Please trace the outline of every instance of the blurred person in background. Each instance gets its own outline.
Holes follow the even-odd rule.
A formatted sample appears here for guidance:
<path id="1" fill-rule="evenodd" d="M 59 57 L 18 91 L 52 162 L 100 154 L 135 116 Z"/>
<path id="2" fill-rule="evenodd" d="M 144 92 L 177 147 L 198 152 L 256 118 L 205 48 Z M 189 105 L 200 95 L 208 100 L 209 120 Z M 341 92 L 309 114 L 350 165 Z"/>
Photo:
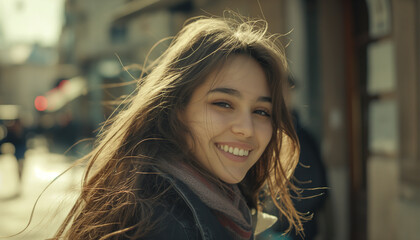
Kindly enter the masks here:
<path id="1" fill-rule="evenodd" d="M 253 239 L 255 234 L 263 231 L 274 222 L 275 218 L 262 214 L 258 196 L 263 185 L 267 182 L 268 192 L 284 218 L 298 231 L 302 231 L 302 222 L 305 218 L 293 206 L 290 191 L 296 190 L 289 179 L 298 161 L 299 144 L 283 95 L 287 81 L 287 66 L 283 49 L 274 36 L 267 33 L 267 23 L 263 21 L 249 21 L 238 16 L 221 18 L 196 18 L 191 20 L 172 41 L 168 49 L 146 71 L 148 76 L 140 77 L 136 94 L 125 101 L 120 112 L 106 122 L 95 149 L 80 161 L 89 160 L 80 196 L 64 222 L 53 239 Z"/>
<path id="2" fill-rule="evenodd" d="M 0 200 L 8 200 L 16 197 L 19 195 L 20 189 L 19 167 L 15 155 L 15 148 L 13 144 L 9 142 L 0 143 Z"/>
<path id="3" fill-rule="evenodd" d="M 20 179 L 22 174 L 23 164 L 23 160 L 27 149 L 26 142 L 26 133 L 27 131 L 19 118 L 4 121 L 4 125 L 2 126 L 4 134 L 1 134 L 5 136 L 0 140 L 0 146 L 8 146 L 3 149 L 14 149 L 1 152 L 3 160 L 2 164 L 4 168 L 2 169 L 3 177 L 0 177 L 3 181 L 1 184 L 4 190 L 13 186 L 15 194 L 12 195 L 17 197 L 19 193 L 19 189 Z"/>
<path id="4" fill-rule="evenodd" d="M 312 218 L 307 221 L 303 222 L 303 226 L 304 230 L 302 236 L 296 231 L 292 231 L 288 234 L 284 235 L 289 226 L 288 221 L 281 214 L 270 199 L 263 200 L 265 203 L 264 210 L 279 217 L 279 220 L 268 230 L 257 239 L 264 240 L 299 240 L 303 239 L 308 240 L 313 240 L 319 234 L 318 214 L 325 204 L 327 197 L 327 182 L 326 171 L 317 142 L 311 133 L 300 123 L 297 111 L 293 107 L 293 92 L 297 88 L 294 79 L 289 76 L 288 80 L 291 90 L 286 93 L 291 94 L 286 96 L 286 101 L 292 112 L 293 121 L 300 145 L 300 152 L 299 161 L 292 178 L 292 183 L 300 189 L 298 193 L 294 192 L 292 194 L 293 203 L 298 212 L 310 214 Z"/>
<path id="5" fill-rule="evenodd" d="M 13 145 L 15 149 L 14 154 L 17 160 L 23 160 L 26 149 L 26 146 L 25 129 L 20 119 L 16 118 L 18 119 L 8 120 L 7 120 L 5 124 L 7 130 L 5 136 L 5 137 L 6 138 L 0 139 L 0 144 L 3 143 L 10 142 L 8 143 L 14 144 Z"/>

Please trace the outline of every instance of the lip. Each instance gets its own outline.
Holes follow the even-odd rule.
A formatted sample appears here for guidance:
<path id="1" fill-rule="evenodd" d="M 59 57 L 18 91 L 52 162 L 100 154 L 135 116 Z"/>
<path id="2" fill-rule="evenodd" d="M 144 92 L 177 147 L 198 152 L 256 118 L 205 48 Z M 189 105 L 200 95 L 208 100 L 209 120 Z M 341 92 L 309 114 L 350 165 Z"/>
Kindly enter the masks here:
<path id="1" fill-rule="evenodd" d="M 222 155 L 231 160 L 235 162 L 245 162 L 249 156 L 250 155 L 246 156 L 237 156 L 230 153 L 224 151 L 217 147 L 216 147 Z"/>

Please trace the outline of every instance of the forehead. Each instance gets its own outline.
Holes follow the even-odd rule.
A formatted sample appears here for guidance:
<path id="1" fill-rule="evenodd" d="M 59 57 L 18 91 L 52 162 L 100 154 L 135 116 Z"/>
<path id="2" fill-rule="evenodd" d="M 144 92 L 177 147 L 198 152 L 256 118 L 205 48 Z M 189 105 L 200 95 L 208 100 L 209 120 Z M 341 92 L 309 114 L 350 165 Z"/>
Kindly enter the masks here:
<path id="1" fill-rule="evenodd" d="M 261 66 L 254 58 L 244 55 L 233 55 L 235 56 L 230 56 L 222 66 L 212 72 L 207 79 L 205 83 L 207 90 L 209 90 L 220 87 L 229 88 L 235 89 L 246 94 L 247 93 L 252 95 L 265 96 L 270 96 L 270 93 L 265 72 Z"/>

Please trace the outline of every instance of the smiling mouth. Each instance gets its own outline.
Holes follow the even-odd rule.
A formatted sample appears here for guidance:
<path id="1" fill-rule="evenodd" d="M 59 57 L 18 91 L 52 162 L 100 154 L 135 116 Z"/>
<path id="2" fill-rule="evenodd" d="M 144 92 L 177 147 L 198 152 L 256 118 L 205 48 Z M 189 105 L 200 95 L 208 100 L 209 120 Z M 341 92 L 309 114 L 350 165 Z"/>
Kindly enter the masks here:
<path id="1" fill-rule="evenodd" d="M 221 150 L 227 153 L 228 153 L 232 154 L 236 156 L 245 157 L 249 155 L 250 151 L 251 150 L 247 150 L 236 147 L 232 147 L 227 145 L 221 145 L 217 144 L 217 147 Z"/>

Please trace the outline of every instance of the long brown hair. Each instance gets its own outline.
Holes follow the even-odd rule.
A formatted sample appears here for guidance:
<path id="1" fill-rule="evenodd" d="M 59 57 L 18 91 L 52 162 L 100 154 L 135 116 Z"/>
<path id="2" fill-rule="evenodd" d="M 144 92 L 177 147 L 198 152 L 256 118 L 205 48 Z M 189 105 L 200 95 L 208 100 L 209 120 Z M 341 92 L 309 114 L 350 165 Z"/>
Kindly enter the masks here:
<path id="1" fill-rule="evenodd" d="M 174 38 L 165 52 L 149 66 L 151 71 L 139 79 L 135 95 L 126 101 L 119 113 L 106 122 L 94 149 L 85 159 L 88 163 L 80 196 L 64 222 L 53 239 L 89 239 L 94 238 L 107 239 L 139 238 L 151 230 L 156 222 L 150 220 L 160 196 L 167 190 L 167 186 L 155 186 L 153 181 L 149 181 L 150 165 L 159 166 L 159 159 L 165 158 L 174 161 L 183 161 L 193 166 L 204 175 L 210 175 L 194 159 L 187 147 L 186 136 L 191 133 L 178 117 L 178 113 L 184 109 L 195 89 L 202 84 L 208 75 L 219 67 L 232 54 L 245 54 L 255 59 L 265 71 L 271 94 L 273 106 L 272 121 L 274 131 L 270 143 L 259 160 L 248 172 L 240 187 L 249 204 L 254 207 L 258 206 L 258 195 L 263 185 L 267 184 L 270 195 L 281 212 L 295 229 L 302 230 L 301 216 L 294 208 L 289 193 L 295 187 L 288 181 L 298 161 L 299 144 L 283 98 L 287 79 L 287 65 L 283 49 L 277 40 L 279 36 L 267 34 L 267 22 L 260 20 L 245 20 L 241 18 L 218 18 L 198 17 L 190 20 Z M 148 190 L 153 189 L 153 195 L 147 195 Z"/>

